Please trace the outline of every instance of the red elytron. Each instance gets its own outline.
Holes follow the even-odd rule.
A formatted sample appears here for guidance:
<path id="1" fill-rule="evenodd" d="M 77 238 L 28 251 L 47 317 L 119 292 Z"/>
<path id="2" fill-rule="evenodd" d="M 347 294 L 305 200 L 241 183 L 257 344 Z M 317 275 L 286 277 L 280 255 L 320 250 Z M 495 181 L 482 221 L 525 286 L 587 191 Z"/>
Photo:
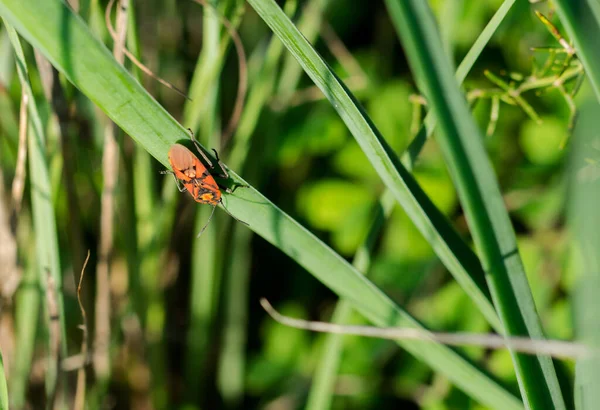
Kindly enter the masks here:
<path id="1" fill-rule="evenodd" d="M 208 170 L 193 152 L 183 145 L 179 144 L 173 144 L 169 151 L 168 156 L 172 171 L 164 171 L 160 173 L 171 173 L 173 174 L 180 192 L 188 191 L 197 202 L 213 206 L 213 210 L 207 222 L 198 235 L 198 237 L 203 233 L 211 220 L 217 205 L 222 202 L 222 196 L 221 189 L 228 193 L 233 193 L 231 189 L 224 187 L 220 187 Z M 196 148 L 210 168 L 214 168 L 213 164 L 204 153 L 191 133 L 191 139 Z M 229 175 L 219 158 L 217 151 L 212 149 L 223 174 L 216 174 L 217 177 L 227 179 Z M 240 220 L 234 216 L 224 207 L 223 208 L 226 212 L 235 219 L 243 224 L 248 225 L 246 222 Z"/>

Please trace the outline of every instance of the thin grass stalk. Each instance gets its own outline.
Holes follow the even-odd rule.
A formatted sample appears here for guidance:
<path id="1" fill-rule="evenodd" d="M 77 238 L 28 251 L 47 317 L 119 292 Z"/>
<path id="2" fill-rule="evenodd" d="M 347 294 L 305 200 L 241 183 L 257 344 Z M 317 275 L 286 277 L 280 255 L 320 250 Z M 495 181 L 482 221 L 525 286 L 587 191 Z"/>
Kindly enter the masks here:
<path id="1" fill-rule="evenodd" d="M 27 93 L 22 92 L 19 119 L 19 136 L 18 143 L 17 160 L 14 177 L 11 190 L 12 194 L 12 203 L 14 215 L 17 216 L 21 209 L 25 184 L 26 169 L 27 147 L 28 113 L 27 109 L 28 101 Z"/>
<path id="2" fill-rule="evenodd" d="M 75 159 L 73 141 L 69 132 L 69 127 L 72 121 L 69 109 L 69 102 L 66 97 L 57 72 L 40 52 L 35 49 L 34 53 L 46 99 L 50 104 L 53 110 L 53 119 L 59 126 L 58 130 L 62 157 L 63 157 L 63 176 L 67 199 L 67 206 L 70 219 L 68 224 L 70 252 L 72 267 L 82 266 L 84 242 L 80 224 L 81 218 L 79 208 L 79 204 L 74 181 L 75 173 L 74 164 L 76 163 Z"/>

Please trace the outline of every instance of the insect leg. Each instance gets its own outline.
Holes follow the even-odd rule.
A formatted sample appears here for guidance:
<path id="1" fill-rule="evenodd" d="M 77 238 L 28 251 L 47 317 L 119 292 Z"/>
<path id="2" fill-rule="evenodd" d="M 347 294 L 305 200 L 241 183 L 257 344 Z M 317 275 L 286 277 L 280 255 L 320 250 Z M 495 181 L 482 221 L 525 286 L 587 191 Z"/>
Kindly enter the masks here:
<path id="1" fill-rule="evenodd" d="M 223 206 L 223 208 L 226 212 L 228 214 L 237 221 L 247 226 L 249 226 L 250 225 L 246 222 L 239 219 L 229 212 L 225 206 L 224 205 L 222 201 L 223 200 L 219 201 Z"/>
<path id="2" fill-rule="evenodd" d="M 218 153 L 214 148 L 212 149 L 215 154 L 218 164 L 221 169 L 223 173 L 217 176 L 221 178 L 228 179 L 229 177 L 229 175 L 220 159 L 218 155 Z"/>
<path id="3" fill-rule="evenodd" d="M 214 207 L 213 205 L 213 209 L 209 217 L 209 218 L 206 223 L 198 234 L 197 237 L 198 238 L 200 237 L 207 227 L 211 220 L 214 214 L 216 208 L 216 204 Z"/>
<path id="4" fill-rule="evenodd" d="M 249 186 L 236 183 L 233 185 L 233 189 L 230 188 L 217 183 L 218 186 L 221 191 L 225 191 L 226 193 L 230 194 L 234 193 L 237 188 L 248 188 Z"/>
<path id="5" fill-rule="evenodd" d="M 168 170 L 164 170 L 159 172 L 162 174 L 172 174 L 176 182 L 176 185 L 180 193 L 186 191 L 186 189 L 185 187 L 181 185 L 181 181 L 176 177 L 174 172 Z"/>
<path id="6" fill-rule="evenodd" d="M 189 127 L 188 130 L 190 134 L 190 138 L 198 151 L 210 168 L 215 168 L 210 160 L 206 155 L 198 142 L 195 138 L 193 132 Z"/>

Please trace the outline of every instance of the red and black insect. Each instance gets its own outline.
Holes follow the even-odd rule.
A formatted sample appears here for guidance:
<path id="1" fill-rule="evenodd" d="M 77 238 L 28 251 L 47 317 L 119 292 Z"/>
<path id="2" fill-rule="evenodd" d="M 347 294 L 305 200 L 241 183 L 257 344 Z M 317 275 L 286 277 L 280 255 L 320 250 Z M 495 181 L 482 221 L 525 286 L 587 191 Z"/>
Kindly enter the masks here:
<path id="1" fill-rule="evenodd" d="M 216 207 L 219 203 L 223 204 L 222 199 L 222 190 L 228 193 L 234 192 L 230 188 L 224 187 L 219 185 L 213 177 L 228 179 L 229 175 L 219 157 L 217 151 L 213 149 L 218 164 L 221 169 L 222 173 L 212 176 L 208 169 L 198 158 L 193 152 L 183 145 L 179 144 L 173 144 L 169 151 L 168 156 L 172 171 L 162 171 L 163 174 L 168 173 L 173 174 L 180 192 L 188 191 L 192 196 L 196 202 L 213 206 L 213 210 L 207 222 L 198 235 L 197 238 L 202 234 L 210 222 L 214 214 Z M 214 169 L 213 164 L 202 150 L 199 144 L 194 138 L 190 129 L 190 137 L 196 148 L 210 169 Z M 249 224 L 233 216 L 223 205 L 223 209 L 232 217 L 243 224 L 247 225 Z"/>

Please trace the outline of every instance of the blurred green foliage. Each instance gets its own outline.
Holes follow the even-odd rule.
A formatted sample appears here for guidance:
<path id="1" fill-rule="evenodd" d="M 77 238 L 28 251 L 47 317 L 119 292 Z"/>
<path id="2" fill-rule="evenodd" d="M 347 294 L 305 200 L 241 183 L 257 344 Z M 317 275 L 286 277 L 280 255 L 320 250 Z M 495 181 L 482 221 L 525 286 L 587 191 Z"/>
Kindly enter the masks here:
<path id="1" fill-rule="evenodd" d="M 140 335 L 129 328 L 135 289 L 121 292 L 111 349 L 115 363 L 106 397 L 91 396 L 89 409 L 111 403 L 117 408 L 140 408 L 151 399 L 151 387 L 125 367 L 138 360 L 146 373 L 151 373 L 147 353 L 135 355 L 155 342 L 163 349 L 167 373 L 162 379 L 172 408 L 303 408 L 323 337 L 279 325 L 267 317 L 257 304 L 258 296 L 268 296 L 281 313 L 299 318 L 328 320 L 336 297 L 277 250 L 256 237 L 247 243 L 251 255 L 246 267 L 251 280 L 244 290 L 249 296 L 247 322 L 242 323 L 248 334 L 242 345 L 246 363 L 243 388 L 238 404 L 224 403 L 218 386 L 213 382 L 222 346 L 222 325 L 228 306 L 224 304 L 220 276 L 212 290 L 217 306 L 206 336 L 208 343 L 195 359 L 206 363 L 203 386 L 186 386 L 183 380 L 185 334 L 190 317 L 192 214 L 193 202 L 182 193 L 175 222 L 154 244 L 165 251 L 150 262 L 160 278 L 154 286 L 165 297 L 149 305 L 145 320 L 148 326 Z M 346 258 L 350 258 L 364 240 L 373 219 L 373 212 L 384 187 L 373 168 L 332 107 L 320 99 L 274 108 L 275 91 L 261 112 L 245 167 L 237 171 Z M 485 140 L 519 236 L 519 245 L 534 297 L 549 337 L 572 338 L 571 306 L 566 296 L 573 283 L 568 244 L 563 223 L 567 190 L 564 174 L 566 152 L 560 145 L 568 136 L 569 113 L 559 94 L 542 92 L 525 96 L 544 121 L 539 125 L 517 107 L 503 103 L 495 132 Z M 336 0 L 322 10 L 323 16 L 363 71 L 362 85 L 353 90 L 390 146 L 400 155 L 411 141 L 414 106 L 409 98 L 418 93 L 384 7 L 380 3 L 356 4 Z M 432 250 L 401 208 L 396 208 L 386 223 L 373 257 L 370 279 L 429 327 L 442 331 L 486 332 L 490 330 L 470 300 L 440 264 Z M 397 408 L 402 405 L 427 409 L 482 408 L 389 341 L 347 337 L 336 387 L 335 409 Z M 200 7 L 171 2 L 139 3 L 138 30 L 145 60 L 165 79 L 188 86 L 203 40 Z M 75 153 L 73 178 L 85 249 L 98 248 L 103 131 L 106 121 L 93 105 L 67 86 L 74 112 L 70 131 Z M 518 2 L 481 56 L 466 83 L 465 90 L 494 88 L 482 72 L 518 72 L 527 77 L 540 55 L 529 50 L 533 46 L 558 46 L 525 2 Z M 430 0 L 455 61 L 459 61 L 503 1 Z M 33 69 L 32 81 L 48 136 L 47 153 L 53 190 L 52 197 L 59 228 L 59 247 L 65 276 L 78 271 L 68 240 L 70 210 L 63 182 L 61 144 L 51 105 L 44 102 L 38 73 Z M 468 238 L 468 228 L 438 146 L 434 138 L 426 144 L 414 170 L 415 178 L 439 209 L 453 221 L 459 232 Z M 18 112 L 20 92 L 11 57 L 0 58 L 0 159 L 5 195 L 13 181 L 18 141 Z M 509 353 L 470 347 L 463 352 L 517 391 Z M 118 206 L 112 286 L 118 291 L 118 272 L 125 269 L 128 245 L 124 231 L 137 229 Z M 260 19 L 248 7 L 239 30 L 250 53 L 260 49 L 271 38 Z M 235 64 L 227 58 L 220 78 L 226 93 L 218 102 L 223 112 L 215 121 L 226 123 L 233 99 L 229 83 L 237 76 Z M 231 226 L 220 221 L 216 269 L 224 271 L 227 259 L 240 249 L 230 245 Z M 143 82 L 172 113 L 182 119 L 184 101 L 146 78 Z M 337 46 L 317 35 L 316 47 L 340 73 L 351 76 L 347 61 L 338 61 L 332 50 Z M 473 104 L 473 114 L 484 131 L 490 120 L 490 101 L 482 99 Z M 74 289 L 64 288 L 69 323 L 79 322 Z M 84 296 L 89 311 L 93 312 L 93 267 L 88 267 Z M 26 269 L 31 263 L 24 248 L 32 232 L 19 233 L 20 259 Z M 124 163 L 131 165 L 134 147 L 126 137 L 120 148 Z M 75 326 L 69 330 L 69 352 L 78 352 L 80 333 Z M 18 229 L 31 229 L 27 196 Z M 43 390 L 43 381 L 32 372 L 30 397 Z M 157 164 L 151 164 L 152 182 L 158 187 L 162 181 Z M 312 85 L 303 75 L 295 92 L 300 95 Z M 199 390 L 199 399 L 191 404 L 184 399 L 187 390 Z M 2 31 L 0 57 L 11 53 Z M 160 340 L 146 340 L 153 330 L 166 333 Z M 128 167 L 122 164 L 119 176 L 123 184 Z M 365 324 L 364 319 L 355 314 L 351 323 Z M 157 202 L 156 214 L 163 214 L 163 203 Z M 580 98 L 590 94 L 585 83 Z M 297 19 L 308 1 L 301 1 Z M 128 188 L 120 184 L 118 196 Z M 28 59 L 34 68 L 31 48 Z M 98 32 L 108 44 L 106 33 Z M 5 366 L 12 360 L 4 355 Z M 227 163 L 227 147 L 222 156 Z"/>

